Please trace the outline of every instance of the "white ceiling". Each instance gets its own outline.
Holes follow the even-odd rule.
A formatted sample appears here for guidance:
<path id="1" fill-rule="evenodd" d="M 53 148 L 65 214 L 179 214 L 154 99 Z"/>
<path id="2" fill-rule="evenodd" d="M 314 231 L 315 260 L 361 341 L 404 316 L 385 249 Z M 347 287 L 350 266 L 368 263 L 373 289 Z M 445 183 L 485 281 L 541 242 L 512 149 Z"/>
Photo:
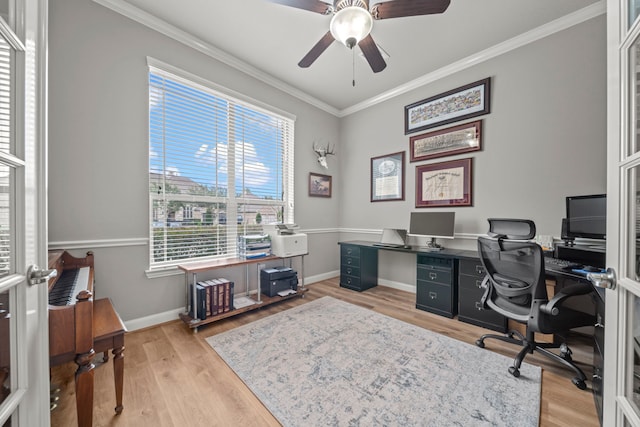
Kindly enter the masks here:
<path id="1" fill-rule="evenodd" d="M 328 30 L 330 17 L 261 0 L 94 0 L 128 15 L 145 16 L 141 21 L 156 27 L 170 25 L 202 41 L 230 63 L 238 64 L 264 80 L 298 93 L 299 97 L 308 97 L 317 105 L 338 115 L 386 96 L 401 92 L 413 82 L 414 86 L 460 68 L 482 56 L 494 55 L 602 13 L 605 9 L 604 0 L 452 0 L 448 9 L 442 14 L 375 21 L 371 36 L 388 54 L 386 69 L 375 75 L 356 47 L 355 68 L 356 87 L 352 86 L 352 52 L 336 41 L 308 69 L 298 68 L 297 63 Z"/>

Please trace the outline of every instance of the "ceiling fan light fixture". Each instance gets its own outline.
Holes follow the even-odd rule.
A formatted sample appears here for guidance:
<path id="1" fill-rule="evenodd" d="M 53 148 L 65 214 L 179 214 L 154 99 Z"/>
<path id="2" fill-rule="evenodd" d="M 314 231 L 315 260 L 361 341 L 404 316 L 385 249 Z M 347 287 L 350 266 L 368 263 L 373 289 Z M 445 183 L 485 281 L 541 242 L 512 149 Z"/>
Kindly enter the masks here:
<path id="1" fill-rule="evenodd" d="M 356 45 L 370 33 L 373 25 L 373 20 L 371 15 L 368 10 L 358 6 L 351 6 L 340 9 L 333 17 L 330 24 L 330 32 L 334 38 L 348 47 L 352 48 Z"/>

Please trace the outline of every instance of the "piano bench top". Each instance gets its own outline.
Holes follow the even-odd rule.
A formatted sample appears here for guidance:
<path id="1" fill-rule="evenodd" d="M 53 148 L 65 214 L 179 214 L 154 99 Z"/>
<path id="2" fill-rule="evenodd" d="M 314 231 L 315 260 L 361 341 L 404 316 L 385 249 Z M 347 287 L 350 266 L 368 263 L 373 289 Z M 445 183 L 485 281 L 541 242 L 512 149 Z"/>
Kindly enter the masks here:
<path id="1" fill-rule="evenodd" d="M 93 325 L 94 341 L 121 334 L 127 332 L 126 328 L 112 304 L 109 298 L 102 298 L 93 301 Z"/>

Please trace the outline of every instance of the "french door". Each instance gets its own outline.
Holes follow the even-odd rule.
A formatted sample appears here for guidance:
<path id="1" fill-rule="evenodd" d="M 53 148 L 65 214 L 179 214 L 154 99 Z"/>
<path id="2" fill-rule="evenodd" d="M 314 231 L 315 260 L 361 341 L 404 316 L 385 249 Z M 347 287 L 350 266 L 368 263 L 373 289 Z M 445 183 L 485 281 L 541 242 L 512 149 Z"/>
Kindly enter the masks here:
<path id="1" fill-rule="evenodd" d="M 46 79 L 47 0 L 0 0 L 0 426 L 49 426 L 48 330 L 46 286 L 30 286 L 31 271 L 37 277 L 38 265 L 47 267 L 46 213 Z"/>

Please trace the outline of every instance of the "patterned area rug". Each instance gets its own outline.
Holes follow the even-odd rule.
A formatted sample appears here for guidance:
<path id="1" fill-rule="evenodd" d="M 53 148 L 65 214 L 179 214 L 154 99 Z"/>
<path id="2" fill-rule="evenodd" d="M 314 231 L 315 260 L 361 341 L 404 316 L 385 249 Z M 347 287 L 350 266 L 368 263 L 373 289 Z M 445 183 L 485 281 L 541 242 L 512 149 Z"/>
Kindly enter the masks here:
<path id="1" fill-rule="evenodd" d="M 538 426 L 541 369 L 528 364 L 522 364 L 520 378 L 515 378 L 506 371 L 512 360 L 503 356 L 330 297 L 319 299 L 276 314 L 212 337 L 206 340 L 284 426 Z"/>

